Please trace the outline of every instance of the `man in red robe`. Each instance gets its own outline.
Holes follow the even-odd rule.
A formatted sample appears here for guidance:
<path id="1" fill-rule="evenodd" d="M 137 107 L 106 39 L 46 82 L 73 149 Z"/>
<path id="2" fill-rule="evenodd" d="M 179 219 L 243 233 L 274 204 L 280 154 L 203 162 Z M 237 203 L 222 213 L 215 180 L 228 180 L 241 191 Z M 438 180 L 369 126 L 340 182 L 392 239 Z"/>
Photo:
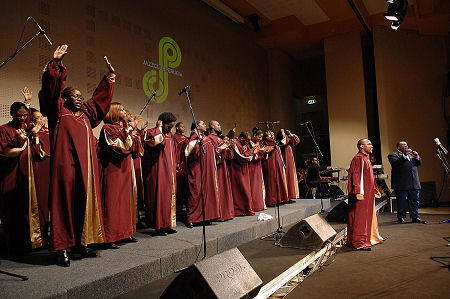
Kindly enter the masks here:
<path id="1" fill-rule="evenodd" d="M 232 150 L 228 148 L 224 141 L 218 136 L 222 134 L 221 126 L 219 122 L 215 120 L 211 120 L 209 124 L 210 133 L 207 137 L 212 141 L 216 153 L 217 173 L 217 178 L 219 190 L 219 208 L 220 216 L 219 220 L 222 221 L 229 220 L 234 218 L 234 208 L 231 185 L 226 160 L 232 159 Z"/>
<path id="2" fill-rule="evenodd" d="M 147 221 L 149 226 L 155 229 L 155 234 L 165 236 L 168 234 L 176 233 L 175 226 L 176 228 L 176 171 L 177 165 L 175 144 L 172 135 L 171 130 L 175 124 L 176 118 L 171 112 L 164 112 L 158 116 L 157 126 L 146 131 L 144 135 L 145 151 L 142 161 L 142 165 L 144 178 L 145 194 L 147 209 Z"/>
<path id="3" fill-rule="evenodd" d="M 7 124 L 0 126 L 0 216 L 6 240 L 7 254 L 12 256 L 16 256 L 24 254 L 28 252 L 33 248 L 37 248 L 43 245 L 43 241 L 41 227 L 41 223 L 35 186 L 35 178 L 32 165 L 33 156 L 40 156 L 42 152 L 37 133 L 43 125 L 43 121 L 39 121 L 33 128 L 27 125 L 31 123 L 30 113 L 24 103 L 18 102 L 14 102 L 11 106 L 10 112 L 13 119 Z"/>
<path id="4" fill-rule="evenodd" d="M 204 135 L 206 131 L 206 124 L 201 120 L 196 123 L 192 123 L 191 127 L 192 133 L 188 140 L 185 150 L 186 164 L 189 186 L 189 192 L 187 210 L 186 226 L 192 228 L 194 223 L 199 223 L 203 221 L 203 212 L 202 197 L 203 199 L 205 216 L 204 220 L 207 221 L 220 218 L 219 207 L 219 197 L 217 181 L 216 165 L 214 145 L 211 140 Z M 201 136 L 204 150 L 200 148 L 200 142 L 199 135 Z M 196 132 L 197 125 L 199 132 Z"/>
<path id="5" fill-rule="evenodd" d="M 183 169 L 185 142 L 188 137 L 184 135 L 185 131 L 185 126 L 183 122 L 178 122 L 175 126 L 176 133 L 172 135 L 176 148 L 177 175 L 177 215 L 184 218 L 183 212 L 187 204 L 188 190 L 187 173 Z"/>
<path id="6" fill-rule="evenodd" d="M 42 152 L 42 156 L 38 158 L 33 159 L 33 169 L 35 177 L 37 200 L 38 198 L 40 218 L 44 221 L 41 221 L 41 231 L 44 237 L 49 241 L 48 238 L 50 219 L 50 215 L 48 199 L 50 180 L 50 143 L 49 130 L 44 125 L 38 133 L 39 143 L 41 144 Z M 41 120 L 45 122 L 45 119 L 39 111 L 33 108 L 30 108 L 32 117 L 32 121 L 35 125 Z"/>
<path id="7" fill-rule="evenodd" d="M 42 77 L 42 88 L 39 94 L 41 112 L 48 117 L 50 134 L 51 152 L 51 179 L 49 195 L 53 237 L 53 248 L 58 251 L 58 265 L 66 267 L 70 266 L 67 249 L 73 246 L 82 257 L 93 257 L 97 254 L 92 250 L 86 247 L 89 243 L 104 243 L 104 234 L 102 221 L 101 194 L 101 187 L 99 179 L 99 165 L 96 150 L 96 140 L 91 129 L 100 123 L 109 110 L 113 94 L 115 75 L 114 70 L 106 59 L 109 72 L 102 80 L 94 92 L 92 98 L 85 102 L 80 90 L 69 87 L 65 88 L 67 72 L 62 60 L 67 52 L 67 45 L 62 45 L 57 48 L 53 55 L 53 60 L 48 64 Z"/>
<path id="8" fill-rule="evenodd" d="M 284 202 L 288 201 L 287 185 L 286 180 L 286 173 L 283 164 L 283 159 L 279 147 L 275 149 L 275 143 L 273 131 L 267 131 L 264 135 L 262 143 L 266 149 L 266 154 L 263 159 L 262 166 L 264 177 L 265 193 L 266 195 L 265 202 L 267 206 L 272 206 L 278 203 L 280 204 Z"/>
<path id="9" fill-rule="evenodd" d="M 280 147 L 282 154 L 286 167 L 286 181 L 287 185 L 288 199 L 287 203 L 293 203 L 292 199 L 296 199 L 299 198 L 299 188 L 297 176 L 296 169 L 295 161 L 293 153 L 293 148 L 299 145 L 300 141 L 299 137 L 288 130 L 285 131 L 281 128 L 281 138 Z"/>
<path id="10" fill-rule="evenodd" d="M 370 251 L 372 245 L 382 242 L 383 238 L 379 235 L 374 202 L 375 197 L 380 198 L 381 196 L 376 183 L 369 157 L 373 150 L 372 143 L 367 139 L 360 139 L 357 144 L 358 152 L 352 159 L 348 173 L 348 194 L 349 192 L 348 202 L 347 245 L 358 250 L 365 250 Z"/>

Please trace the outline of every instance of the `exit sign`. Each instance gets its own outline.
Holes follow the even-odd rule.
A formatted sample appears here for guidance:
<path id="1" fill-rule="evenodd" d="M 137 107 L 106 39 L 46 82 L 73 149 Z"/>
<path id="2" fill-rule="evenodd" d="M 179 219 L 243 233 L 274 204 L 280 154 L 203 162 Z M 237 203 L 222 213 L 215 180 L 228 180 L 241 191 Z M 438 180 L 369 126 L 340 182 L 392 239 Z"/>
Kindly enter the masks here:
<path id="1" fill-rule="evenodd" d="M 308 98 L 307 100 L 307 104 L 310 105 L 316 104 L 317 102 L 318 101 L 314 98 Z"/>

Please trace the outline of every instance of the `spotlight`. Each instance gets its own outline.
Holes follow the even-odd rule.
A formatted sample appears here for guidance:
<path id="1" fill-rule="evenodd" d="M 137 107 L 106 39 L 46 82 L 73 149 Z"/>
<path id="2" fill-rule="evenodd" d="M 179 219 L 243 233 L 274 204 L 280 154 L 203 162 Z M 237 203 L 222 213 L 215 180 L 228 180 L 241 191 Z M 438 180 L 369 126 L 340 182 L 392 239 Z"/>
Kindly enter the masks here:
<path id="1" fill-rule="evenodd" d="M 388 20 L 393 21 L 392 25 L 391 26 L 392 29 L 397 30 L 400 25 L 403 21 L 407 13 L 408 9 L 408 0 L 389 0 L 386 2 L 390 3 L 387 10 L 384 14 L 385 18 Z"/>
<path id="2" fill-rule="evenodd" d="M 254 30 L 254 32 L 258 32 L 260 29 L 259 21 L 261 18 L 258 14 L 254 13 L 253 14 L 246 16 L 245 19 L 249 21 L 252 25 Z"/>

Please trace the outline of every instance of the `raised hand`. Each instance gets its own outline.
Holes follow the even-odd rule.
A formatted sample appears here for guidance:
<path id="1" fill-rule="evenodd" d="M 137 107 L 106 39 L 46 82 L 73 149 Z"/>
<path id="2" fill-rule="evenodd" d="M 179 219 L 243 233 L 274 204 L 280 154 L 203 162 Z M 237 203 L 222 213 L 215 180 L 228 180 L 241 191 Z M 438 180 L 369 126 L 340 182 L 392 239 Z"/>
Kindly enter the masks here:
<path id="1" fill-rule="evenodd" d="M 141 130 L 142 131 L 147 128 L 148 124 L 148 121 L 144 121 L 146 122 L 142 123 L 140 131 Z"/>
<path id="2" fill-rule="evenodd" d="M 67 53 L 68 46 L 66 44 L 62 44 L 64 45 L 58 46 L 53 55 L 53 60 L 57 62 L 60 62 Z"/>
<path id="3" fill-rule="evenodd" d="M 356 196 L 357 200 L 361 200 L 359 201 L 364 200 L 364 195 L 362 194 L 356 194 Z"/>
<path id="4" fill-rule="evenodd" d="M 35 125 L 31 130 L 32 135 L 34 136 L 38 135 L 37 134 L 45 124 L 45 118 L 42 118 L 38 120 Z"/>
<path id="5" fill-rule="evenodd" d="M 22 91 L 22 93 L 24 97 L 24 104 L 29 105 L 30 105 L 32 97 L 32 92 L 26 87 L 24 87 Z"/>
<path id="6" fill-rule="evenodd" d="M 113 74 L 115 78 L 115 70 L 113 66 L 112 66 L 107 57 L 108 56 L 104 56 L 105 61 L 108 69 L 109 75 L 108 73 L 108 77 L 112 77 Z"/>

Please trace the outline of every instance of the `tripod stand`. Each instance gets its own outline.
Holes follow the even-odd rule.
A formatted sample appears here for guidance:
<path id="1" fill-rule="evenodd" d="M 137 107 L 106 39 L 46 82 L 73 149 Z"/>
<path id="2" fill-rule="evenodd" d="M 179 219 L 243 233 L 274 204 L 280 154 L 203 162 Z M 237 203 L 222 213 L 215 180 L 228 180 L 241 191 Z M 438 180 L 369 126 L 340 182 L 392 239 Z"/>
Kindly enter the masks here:
<path id="1" fill-rule="evenodd" d="M 280 206 L 279 189 L 278 166 L 278 161 L 275 155 L 275 177 L 277 197 L 275 214 L 277 215 L 277 220 L 278 226 L 276 231 L 260 238 L 260 241 L 270 237 L 274 237 L 275 241 L 275 245 L 278 246 L 279 244 L 278 242 L 281 238 L 281 234 L 284 233 L 281 225 Z M 274 144 L 274 149 L 279 155 L 284 171 L 287 169 L 283 160 L 282 154 L 275 136 L 273 136 Z M 266 124 L 268 132 L 272 132 L 274 134 L 274 124 L 280 122 L 275 122 L 263 122 Z M 271 125 L 272 131 L 270 129 L 269 124 Z"/>

